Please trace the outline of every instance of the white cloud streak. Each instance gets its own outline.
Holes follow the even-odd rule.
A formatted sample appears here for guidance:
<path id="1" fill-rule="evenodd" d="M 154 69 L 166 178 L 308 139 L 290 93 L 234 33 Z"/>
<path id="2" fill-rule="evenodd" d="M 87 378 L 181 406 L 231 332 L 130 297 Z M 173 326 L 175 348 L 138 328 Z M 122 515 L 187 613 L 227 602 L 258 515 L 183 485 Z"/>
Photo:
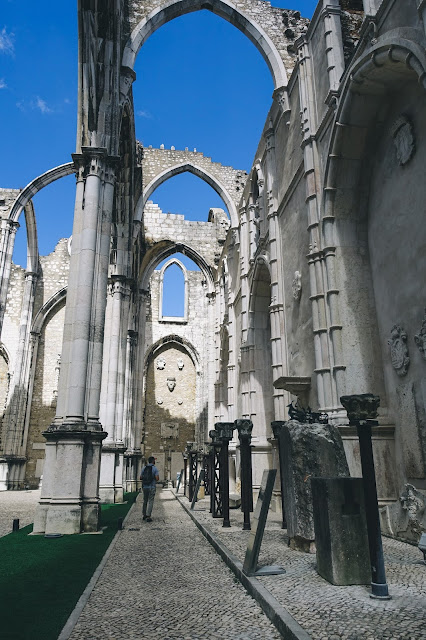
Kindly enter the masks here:
<path id="1" fill-rule="evenodd" d="M 0 78 L 0 89 L 8 88 L 7 87 L 7 85 L 4 79 L 5 78 Z"/>
<path id="2" fill-rule="evenodd" d="M 14 33 L 7 33 L 6 27 L 2 27 L 4 28 L 0 32 L 0 52 L 5 54 L 14 55 Z"/>
<path id="3" fill-rule="evenodd" d="M 136 114 L 137 116 L 149 119 L 152 119 L 152 115 L 147 111 L 144 110 L 140 110 L 136 112 Z"/>
<path id="4" fill-rule="evenodd" d="M 37 96 L 33 108 L 37 108 L 44 114 L 52 113 L 54 111 L 47 105 L 46 101 Z"/>

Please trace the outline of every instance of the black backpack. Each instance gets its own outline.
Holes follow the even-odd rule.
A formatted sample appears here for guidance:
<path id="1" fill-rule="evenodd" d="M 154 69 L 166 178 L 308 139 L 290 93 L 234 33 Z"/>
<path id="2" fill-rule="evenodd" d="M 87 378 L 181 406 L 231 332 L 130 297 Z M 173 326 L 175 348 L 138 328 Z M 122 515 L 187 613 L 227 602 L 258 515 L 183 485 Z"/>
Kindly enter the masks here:
<path id="1" fill-rule="evenodd" d="M 143 470 L 141 475 L 142 485 L 147 486 L 151 485 L 153 478 L 153 466 L 151 465 L 146 465 Z"/>

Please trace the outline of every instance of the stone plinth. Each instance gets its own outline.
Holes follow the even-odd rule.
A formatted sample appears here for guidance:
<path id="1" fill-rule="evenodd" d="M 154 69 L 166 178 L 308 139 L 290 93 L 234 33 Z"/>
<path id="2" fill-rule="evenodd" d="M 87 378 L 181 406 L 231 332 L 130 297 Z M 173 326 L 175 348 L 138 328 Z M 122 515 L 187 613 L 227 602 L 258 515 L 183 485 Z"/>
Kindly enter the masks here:
<path id="1" fill-rule="evenodd" d="M 283 425 L 279 437 L 279 443 L 283 468 L 284 500 L 287 523 L 287 527 L 291 547 L 303 551 L 312 551 L 314 538 L 313 508 L 310 477 L 335 477 L 350 476 L 341 438 L 336 426 L 328 424 L 303 424 L 295 420 L 290 420 Z"/>
<path id="2" fill-rule="evenodd" d="M 329 582 L 336 585 L 370 584 L 371 574 L 362 478 L 311 478 L 316 551 L 318 573 Z"/>

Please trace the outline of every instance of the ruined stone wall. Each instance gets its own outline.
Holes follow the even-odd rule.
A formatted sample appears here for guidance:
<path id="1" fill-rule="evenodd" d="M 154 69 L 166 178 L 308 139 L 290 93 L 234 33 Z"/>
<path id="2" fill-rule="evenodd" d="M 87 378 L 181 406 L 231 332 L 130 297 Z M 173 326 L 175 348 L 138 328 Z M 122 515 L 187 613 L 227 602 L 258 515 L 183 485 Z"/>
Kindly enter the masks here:
<path id="1" fill-rule="evenodd" d="M 217 162 L 212 162 L 212 159 L 195 150 L 191 151 L 187 149 L 183 150 L 167 149 L 147 147 L 143 151 L 142 170 L 144 190 L 150 182 L 165 171 L 170 170 L 178 165 L 189 164 L 200 168 L 213 176 L 226 190 L 237 207 L 247 178 L 247 173 L 229 166 L 225 166 Z"/>
<path id="2" fill-rule="evenodd" d="M 20 190 L 16 189 L 10 189 L 0 188 L 0 218 L 7 218 L 9 214 L 12 205 L 16 198 L 19 194 Z"/>
<path id="3" fill-rule="evenodd" d="M 49 315 L 44 326 L 39 339 L 29 426 L 26 455 L 28 460 L 27 464 L 25 481 L 32 489 L 38 486 L 43 470 L 45 442 L 42 432 L 49 427 L 55 416 L 58 385 L 58 362 L 61 351 L 65 313 L 65 301 Z"/>
<path id="4" fill-rule="evenodd" d="M 295 65 L 296 61 L 296 53 L 293 42 L 299 35 L 304 32 L 309 22 L 306 18 L 302 18 L 299 11 L 289 10 L 273 7 L 270 2 L 259 0 L 241 0 L 235 3 L 235 8 L 262 28 L 271 39 L 282 59 L 289 76 Z M 125 12 L 128 16 L 128 22 L 123 31 L 123 45 L 131 32 L 139 23 L 143 19 L 156 9 L 166 4 L 158 0 L 128 0 Z M 215 0 L 205 5 L 199 8 L 211 9 L 215 14 Z M 183 13 L 187 12 L 184 6 Z"/>

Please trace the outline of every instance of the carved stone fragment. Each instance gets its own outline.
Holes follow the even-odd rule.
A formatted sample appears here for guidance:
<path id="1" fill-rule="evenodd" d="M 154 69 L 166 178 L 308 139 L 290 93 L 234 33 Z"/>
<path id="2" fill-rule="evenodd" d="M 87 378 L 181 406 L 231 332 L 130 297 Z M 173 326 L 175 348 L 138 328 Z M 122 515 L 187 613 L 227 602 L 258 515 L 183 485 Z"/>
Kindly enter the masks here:
<path id="1" fill-rule="evenodd" d="M 176 380 L 174 377 L 171 377 L 167 378 L 167 386 L 170 392 L 173 392 L 176 386 Z"/>
<path id="2" fill-rule="evenodd" d="M 296 301 L 300 299 L 301 295 L 302 288 L 301 279 L 301 275 L 300 271 L 295 271 L 294 276 L 292 283 L 292 287 L 293 297 Z"/>
<path id="3" fill-rule="evenodd" d="M 396 151 L 396 154 L 400 165 L 405 165 L 413 157 L 415 150 L 415 142 L 413 126 L 408 118 L 404 115 L 401 115 L 395 122 L 391 129 L 391 133 Z"/>
<path id="4" fill-rule="evenodd" d="M 410 361 L 407 344 L 407 335 L 404 329 L 398 325 L 394 325 L 391 330 L 391 337 L 388 341 L 390 348 L 392 365 L 399 376 L 405 376 L 407 373 Z"/>
<path id="5" fill-rule="evenodd" d="M 418 334 L 414 335 L 414 340 L 424 360 L 426 360 L 426 307 L 421 328 Z"/>
<path id="6" fill-rule="evenodd" d="M 164 369 L 166 365 L 166 361 L 164 357 L 162 356 L 160 356 L 157 360 L 156 364 L 157 370 L 164 370 Z"/>

